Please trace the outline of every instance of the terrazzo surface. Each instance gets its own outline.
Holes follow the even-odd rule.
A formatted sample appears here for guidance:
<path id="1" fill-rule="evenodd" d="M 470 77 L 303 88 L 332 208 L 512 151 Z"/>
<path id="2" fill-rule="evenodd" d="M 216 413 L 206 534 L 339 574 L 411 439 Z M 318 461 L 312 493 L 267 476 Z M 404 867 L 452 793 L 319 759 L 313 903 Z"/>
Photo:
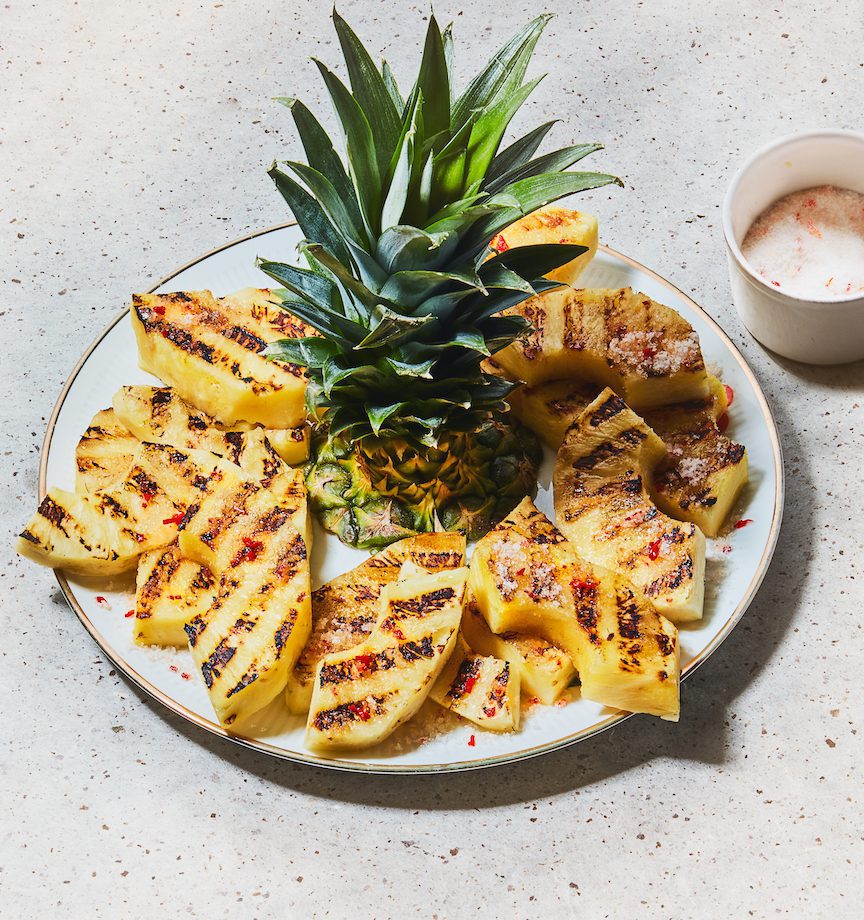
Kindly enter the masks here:
<path id="1" fill-rule="evenodd" d="M 660 271 L 703 304 L 725 327 L 756 372 L 776 412 L 787 463 L 787 511 L 776 557 L 756 602 L 721 650 L 684 685 L 680 725 L 639 717 L 573 748 L 509 768 L 448 777 L 361 777 L 290 765 L 203 735 L 142 696 L 113 671 L 61 599 L 51 574 L 15 558 L 8 546 L 34 504 L 40 442 L 55 398 L 79 355 L 135 291 L 203 251 L 288 217 L 264 170 L 273 159 L 298 153 L 288 116 L 270 97 L 295 92 L 322 111 L 326 107 L 310 54 L 335 64 L 337 53 L 325 2 L 7 2 L 0 7 L 0 324 L 3 420 L 0 597 L 2 665 L 0 915 L 11 917 L 654 917 L 859 917 L 862 899 L 861 586 L 864 367 L 809 369 L 770 356 L 744 333 L 730 301 L 719 221 L 721 195 L 738 161 L 754 147 L 782 133 L 823 126 L 857 128 L 864 80 L 861 3 L 691 3 L 559 2 L 534 64 L 550 72 L 520 122 L 560 117 L 556 140 L 601 140 L 609 148 L 594 163 L 626 178 L 625 190 L 593 192 L 579 203 L 599 213 L 604 241 Z M 357 0 L 342 10 L 408 83 L 427 4 Z M 502 1 L 494 5 L 438 2 L 439 19 L 454 19 L 461 74 L 541 7 Z"/>

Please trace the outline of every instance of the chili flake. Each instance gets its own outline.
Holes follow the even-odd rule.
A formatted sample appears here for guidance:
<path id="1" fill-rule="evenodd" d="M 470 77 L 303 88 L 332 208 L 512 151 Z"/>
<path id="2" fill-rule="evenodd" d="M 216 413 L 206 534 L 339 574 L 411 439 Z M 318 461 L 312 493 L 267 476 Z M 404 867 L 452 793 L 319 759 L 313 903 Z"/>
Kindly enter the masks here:
<path id="1" fill-rule="evenodd" d="M 661 546 L 661 539 L 659 538 L 650 543 L 647 548 L 647 554 L 649 559 L 653 561 L 659 558 Z"/>
<path id="2" fill-rule="evenodd" d="M 165 315 L 165 307 L 161 305 L 157 305 L 152 308 L 153 312 L 161 316 Z"/>
<path id="3" fill-rule="evenodd" d="M 162 523 L 166 525 L 173 524 L 177 525 L 181 523 L 185 515 L 183 512 L 179 512 L 169 518 L 163 519 Z"/>
<path id="4" fill-rule="evenodd" d="M 130 618 L 134 616 L 135 614 L 135 610 L 133 609 L 129 609 L 124 615 L 125 618 Z"/>
<path id="5" fill-rule="evenodd" d="M 182 679 L 187 680 L 187 681 L 191 679 L 189 674 L 185 672 L 182 672 L 181 675 L 180 675 Z"/>
<path id="6" fill-rule="evenodd" d="M 734 403 L 735 395 L 733 388 L 727 384 L 724 384 L 724 388 L 726 397 L 727 407 L 731 407 Z"/>
<path id="7" fill-rule="evenodd" d="M 98 595 L 95 599 L 97 605 L 103 609 L 107 610 L 111 609 L 110 605 L 107 600 L 104 596 Z"/>
<path id="8" fill-rule="evenodd" d="M 463 687 L 465 694 L 470 694 L 476 685 L 477 681 L 477 677 L 473 676 L 470 676 L 465 679 Z"/>
<path id="9" fill-rule="evenodd" d="M 362 654 L 356 656 L 355 661 L 358 670 L 363 671 L 372 670 L 375 664 L 376 658 L 373 654 Z"/>
<path id="10" fill-rule="evenodd" d="M 728 413 L 724 412 L 720 416 L 717 420 L 717 427 L 720 433 L 724 433 L 728 429 L 730 421 L 729 418 Z"/>
<path id="11" fill-rule="evenodd" d="M 502 234 L 498 234 L 493 240 L 490 245 L 491 248 L 499 253 L 502 253 L 506 251 L 510 248 Z"/>
<path id="12" fill-rule="evenodd" d="M 477 744 L 476 743 L 475 735 L 472 734 L 469 738 L 468 742 L 468 746 L 473 747 Z"/>
<path id="13" fill-rule="evenodd" d="M 734 525 L 735 529 L 741 529 L 747 526 L 748 524 L 752 523 L 752 519 L 740 519 Z"/>
<path id="14" fill-rule="evenodd" d="M 260 541 L 244 536 L 242 540 L 243 546 L 230 564 L 234 567 L 245 561 L 254 561 L 264 549 L 264 544 Z"/>
<path id="15" fill-rule="evenodd" d="M 179 667 L 176 665 L 174 665 L 173 664 L 169 666 L 169 670 L 175 673 L 179 672 Z"/>
<path id="16" fill-rule="evenodd" d="M 362 721 L 368 721 L 371 717 L 371 713 L 369 707 L 365 702 L 359 703 L 352 703 L 354 702 L 348 704 L 347 708 Z"/>

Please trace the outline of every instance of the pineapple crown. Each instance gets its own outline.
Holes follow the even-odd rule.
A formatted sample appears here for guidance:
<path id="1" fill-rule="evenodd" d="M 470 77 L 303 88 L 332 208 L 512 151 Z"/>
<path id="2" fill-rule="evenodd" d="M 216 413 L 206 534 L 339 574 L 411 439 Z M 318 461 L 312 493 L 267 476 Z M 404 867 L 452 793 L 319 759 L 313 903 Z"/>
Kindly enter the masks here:
<path id="1" fill-rule="evenodd" d="M 525 318 L 501 312 L 557 284 L 542 277 L 585 251 L 584 247 L 566 244 L 525 246 L 497 253 L 490 249 L 489 240 L 515 220 L 563 196 L 621 181 L 607 174 L 564 171 L 602 146 L 593 143 L 570 146 L 534 157 L 554 121 L 540 125 L 500 150 L 508 123 L 543 77 L 524 81 L 529 60 L 549 16 L 536 17 L 505 44 L 458 96 L 452 89 L 452 29 L 441 30 L 431 14 L 417 80 L 405 100 L 386 61 L 378 68 L 354 32 L 334 9 L 333 18 L 352 89 L 316 59 L 342 129 L 346 164 L 314 115 L 297 98 L 278 99 L 290 109 L 308 161 L 274 164 L 268 171 L 306 236 L 300 247 L 308 268 L 259 259 L 259 268 L 285 288 L 278 292 L 283 307 L 313 327 L 320 335 L 274 342 L 267 356 L 307 367 L 309 410 L 346 441 L 399 437 L 420 445 L 435 445 L 442 430 L 468 428 L 501 403 L 514 384 L 483 372 L 480 363 L 531 328 Z"/>

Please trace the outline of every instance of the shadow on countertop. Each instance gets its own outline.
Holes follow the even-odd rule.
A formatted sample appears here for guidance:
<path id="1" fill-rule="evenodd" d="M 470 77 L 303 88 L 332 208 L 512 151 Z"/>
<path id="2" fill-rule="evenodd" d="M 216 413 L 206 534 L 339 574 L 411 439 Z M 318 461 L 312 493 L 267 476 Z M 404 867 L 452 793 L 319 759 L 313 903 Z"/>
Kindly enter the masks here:
<path id="1" fill-rule="evenodd" d="M 335 801 L 408 811 L 447 809 L 480 809 L 530 802 L 579 790 L 662 757 L 722 765 L 727 757 L 729 719 L 735 719 L 735 700 L 771 662 L 795 616 L 808 570 L 806 542 L 811 534 L 814 479 L 795 426 L 795 416 L 789 407 L 774 410 L 785 452 L 787 477 L 785 520 L 775 556 L 760 590 L 747 613 L 718 651 L 682 685 L 683 720 L 677 725 L 646 717 L 634 717 L 609 730 L 570 747 L 515 764 L 476 771 L 435 775 L 371 775 L 341 772 L 283 761 L 206 733 L 173 714 L 132 685 L 137 698 L 189 740 L 242 770 L 288 790 Z"/>

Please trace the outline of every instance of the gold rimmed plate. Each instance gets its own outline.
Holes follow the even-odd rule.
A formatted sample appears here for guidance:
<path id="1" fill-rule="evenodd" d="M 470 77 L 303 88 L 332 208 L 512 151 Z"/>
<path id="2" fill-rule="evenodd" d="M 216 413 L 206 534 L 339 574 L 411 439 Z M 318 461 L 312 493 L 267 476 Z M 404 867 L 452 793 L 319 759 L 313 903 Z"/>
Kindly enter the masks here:
<path id="1" fill-rule="evenodd" d="M 59 571 L 55 574 L 67 602 L 107 657 L 132 682 L 180 716 L 203 729 L 277 757 L 343 770 L 385 773 L 425 773 L 478 768 L 517 761 L 583 740 L 620 722 L 629 716 L 578 698 L 565 706 L 533 707 L 525 715 L 520 733 L 501 735 L 481 731 L 429 707 L 382 747 L 330 760 L 303 749 L 303 720 L 288 715 L 278 700 L 236 735 L 218 725 L 203 686 L 196 678 L 188 652 L 137 647 L 126 613 L 133 604 L 133 582 L 99 587 L 69 578 Z M 655 272 L 603 246 L 580 280 L 588 287 L 632 287 L 678 310 L 696 328 L 708 366 L 736 391 L 729 435 L 747 446 L 751 481 L 742 500 L 741 514 L 753 522 L 710 544 L 704 620 L 681 629 L 682 663 L 685 677 L 719 647 L 749 606 L 767 570 L 779 534 L 783 502 L 783 471 L 780 443 L 770 409 L 754 375 L 727 335 L 695 302 Z M 40 499 L 49 485 L 70 488 L 74 483 L 74 447 L 95 412 L 110 405 L 114 392 L 122 385 L 155 382 L 137 367 L 137 350 L 126 310 L 106 328 L 72 371 L 53 410 L 43 446 L 39 479 Z M 160 281 L 152 291 L 209 289 L 219 296 L 250 285 L 265 286 L 266 280 L 255 267 L 255 255 L 284 259 L 292 258 L 301 233 L 291 224 L 260 231 L 198 258 Z M 356 566 L 367 554 L 344 546 L 335 538 L 316 528 L 312 554 L 314 586 Z M 552 518 L 551 455 L 547 453 L 539 480 L 537 505 Z"/>

